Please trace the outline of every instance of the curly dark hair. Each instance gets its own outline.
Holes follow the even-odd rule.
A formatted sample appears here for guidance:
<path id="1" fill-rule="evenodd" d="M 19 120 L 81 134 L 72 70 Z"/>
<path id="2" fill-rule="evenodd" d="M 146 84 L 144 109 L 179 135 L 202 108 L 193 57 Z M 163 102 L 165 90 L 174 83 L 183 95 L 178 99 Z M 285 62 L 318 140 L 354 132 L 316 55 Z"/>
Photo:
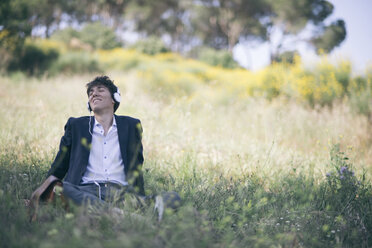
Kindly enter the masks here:
<path id="1" fill-rule="evenodd" d="M 117 86 L 115 86 L 113 81 L 107 76 L 97 76 L 95 79 L 90 82 L 86 84 L 87 92 L 88 97 L 89 97 L 89 93 L 92 88 L 96 86 L 103 86 L 107 88 L 110 91 L 112 99 L 114 100 L 114 112 L 116 111 L 120 104 L 120 103 L 115 100 L 114 97 L 114 93 L 118 90 Z"/>

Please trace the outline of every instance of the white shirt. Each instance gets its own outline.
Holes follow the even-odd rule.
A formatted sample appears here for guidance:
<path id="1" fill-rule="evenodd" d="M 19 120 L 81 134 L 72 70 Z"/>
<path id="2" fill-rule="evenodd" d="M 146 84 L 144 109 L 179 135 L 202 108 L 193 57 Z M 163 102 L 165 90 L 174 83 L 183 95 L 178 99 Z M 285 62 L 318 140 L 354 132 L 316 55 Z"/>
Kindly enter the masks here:
<path id="1" fill-rule="evenodd" d="M 103 182 L 110 182 L 117 183 L 123 185 L 128 185 L 128 184 L 125 178 L 124 169 L 124 163 L 121 154 L 116 122 L 113 116 L 113 123 L 105 137 L 103 126 L 95 118 L 95 123 L 93 129 L 92 141 L 90 153 L 86 172 L 85 173 L 82 178 L 82 183 Z"/>

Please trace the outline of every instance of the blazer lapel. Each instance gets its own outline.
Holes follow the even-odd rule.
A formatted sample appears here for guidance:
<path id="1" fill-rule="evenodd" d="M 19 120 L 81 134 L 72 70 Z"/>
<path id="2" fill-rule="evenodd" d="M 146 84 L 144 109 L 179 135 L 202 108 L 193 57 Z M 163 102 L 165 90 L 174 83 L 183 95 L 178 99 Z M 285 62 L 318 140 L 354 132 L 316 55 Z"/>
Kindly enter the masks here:
<path id="1" fill-rule="evenodd" d="M 119 118 L 118 116 L 114 115 L 117 125 L 118 135 L 121 153 L 124 164 L 125 175 L 126 173 L 127 175 L 128 167 L 129 167 L 127 157 L 127 152 L 128 134 L 128 125 L 124 118 Z"/>
<path id="2" fill-rule="evenodd" d="M 94 117 L 90 117 L 89 116 L 88 121 L 84 121 L 82 127 L 82 132 L 81 143 L 84 148 L 82 149 L 81 150 L 81 156 L 82 160 L 85 166 L 88 164 L 89 157 L 91 146 L 92 141 L 92 137 L 91 133 L 93 133 L 93 129 L 95 121 L 95 119 Z"/>
<path id="3" fill-rule="evenodd" d="M 88 139 L 88 143 L 91 144 L 92 140 L 92 136 L 93 130 L 95 123 L 95 118 L 94 116 L 90 116 L 89 119 L 88 126 L 89 127 L 84 130 L 91 130 L 87 133 L 89 134 L 86 134 Z"/>

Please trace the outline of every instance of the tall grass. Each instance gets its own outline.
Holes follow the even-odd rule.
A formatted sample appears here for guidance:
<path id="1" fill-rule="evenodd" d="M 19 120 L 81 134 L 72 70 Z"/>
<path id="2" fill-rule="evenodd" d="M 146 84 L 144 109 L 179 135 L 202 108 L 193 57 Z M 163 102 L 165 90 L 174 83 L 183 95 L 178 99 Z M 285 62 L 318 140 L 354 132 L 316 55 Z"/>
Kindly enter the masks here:
<path id="1" fill-rule="evenodd" d="M 115 72 L 108 73 L 121 88 L 123 102 L 116 113 L 134 116 L 141 119 L 144 130 L 143 140 L 145 153 L 145 187 L 148 194 L 174 190 L 180 193 L 183 199 L 182 207 L 175 213 L 167 213 L 162 223 L 157 223 L 150 207 L 139 211 L 129 206 L 123 207 L 126 212 L 124 217 L 113 216 L 109 212 L 94 216 L 81 209 L 73 209 L 69 213 L 58 207 L 43 206 L 38 223 L 29 223 L 23 200 L 41 183 L 56 153 L 65 122 L 69 116 L 87 115 L 85 84 L 96 75 L 64 76 L 37 79 L 0 77 L 0 221 L 0 242 L 2 247 L 103 247 L 351 247 L 367 247 L 372 245 L 371 229 L 372 225 L 372 192 L 370 180 L 372 169 L 372 140 L 368 118 L 354 113 L 347 101 L 335 102 L 332 107 L 321 107 L 313 108 L 290 99 L 278 97 L 270 101 L 264 97 L 224 98 L 225 89 L 201 83 L 192 85 L 194 94 L 178 94 L 171 89 L 167 94 L 175 94 L 165 100 L 163 91 L 150 91 L 146 88 L 155 81 L 149 73 L 146 79 L 143 71 L 129 73 Z"/>

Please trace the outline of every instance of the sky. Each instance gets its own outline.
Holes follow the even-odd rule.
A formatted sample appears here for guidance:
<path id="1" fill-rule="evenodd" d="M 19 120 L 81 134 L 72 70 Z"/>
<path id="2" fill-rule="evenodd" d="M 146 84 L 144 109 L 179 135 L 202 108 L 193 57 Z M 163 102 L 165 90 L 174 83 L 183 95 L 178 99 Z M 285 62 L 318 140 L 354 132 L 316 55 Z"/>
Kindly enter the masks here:
<path id="1" fill-rule="evenodd" d="M 372 66 L 372 0 L 327 0 L 334 5 L 334 10 L 331 16 L 325 22 L 331 22 L 342 18 L 346 24 L 347 35 L 346 38 L 340 46 L 335 48 L 330 55 L 330 61 L 338 61 L 341 59 L 346 59 L 351 61 L 354 73 L 359 74 L 363 74 L 368 66 Z M 234 56 L 242 66 L 252 70 L 256 70 L 266 66 L 269 62 L 269 55 L 268 44 L 264 44 L 252 47 L 236 46 L 234 50 Z M 304 46 L 299 47 L 300 53 L 305 63 L 315 63 L 319 58 L 312 50 Z"/>

